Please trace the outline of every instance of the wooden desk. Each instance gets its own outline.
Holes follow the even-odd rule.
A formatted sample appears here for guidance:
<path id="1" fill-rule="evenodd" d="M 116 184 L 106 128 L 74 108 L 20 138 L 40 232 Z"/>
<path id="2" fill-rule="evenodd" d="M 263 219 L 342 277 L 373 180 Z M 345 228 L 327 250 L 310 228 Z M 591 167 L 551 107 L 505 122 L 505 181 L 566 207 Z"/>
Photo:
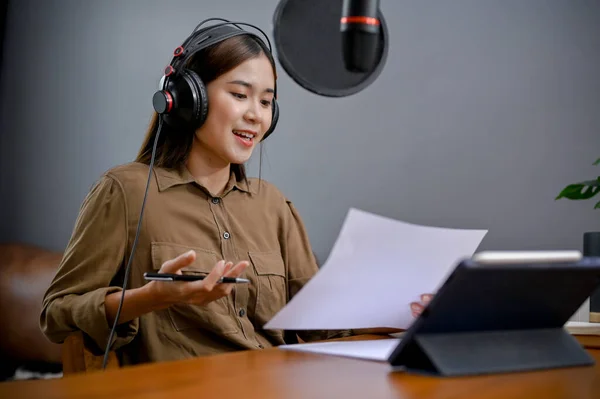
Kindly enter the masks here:
<path id="1" fill-rule="evenodd" d="M 413 375 L 402 372 L 391 372 L 385 363 L 287 351 L 275 349 L 248 351 L 173 362 L 167 362 L 74 376 L 53 380 L 23 381 L 0 383 L 0 398 L 108 398 L 113 399 L 164 398 L 259 398 L 263 399 L 316 398 L 477 398 L 481 399 L 502 398 L 572 398 L 583 399 L 600 398 L 600 350 L 590 350 L 598 365 L 588 367 L 476 377 L 448 379 Z M 379 337 L 363 336 L 358 339 L 371 339 Z"/>

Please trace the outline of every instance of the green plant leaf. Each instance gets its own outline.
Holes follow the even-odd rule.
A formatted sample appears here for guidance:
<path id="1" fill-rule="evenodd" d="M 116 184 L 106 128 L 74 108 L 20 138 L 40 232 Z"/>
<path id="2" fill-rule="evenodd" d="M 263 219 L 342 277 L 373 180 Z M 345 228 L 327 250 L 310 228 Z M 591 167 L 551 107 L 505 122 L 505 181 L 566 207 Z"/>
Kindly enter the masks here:
<path id="1" fill-rule="evenodd" d="M 600 192 L 600 176 L 595 180 L 591 180 L 569 185 L 562 190 L 556 199 L 565 198 L 572 200 L 584 200 L 589 199 L 593 197 Z"/>
<path id="2" fill-rule="evenodd" d="M 594 162 L 593 165 L 598 166 L 596 165 L 600 165 L 600 158 Z"/>

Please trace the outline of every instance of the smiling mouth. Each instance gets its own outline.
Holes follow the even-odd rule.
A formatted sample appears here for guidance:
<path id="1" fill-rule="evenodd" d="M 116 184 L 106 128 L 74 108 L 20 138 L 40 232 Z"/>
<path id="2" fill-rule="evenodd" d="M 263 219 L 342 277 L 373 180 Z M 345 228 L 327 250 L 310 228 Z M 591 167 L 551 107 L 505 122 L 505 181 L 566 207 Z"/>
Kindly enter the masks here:
<path id="1" fill-rule="evenodd" d="M 252 146 L 254 135 L 250 133 L 242 131 L 235 131 L 234 129 L 233 133 L 239 141 L 243 144 L 247 146 Z"/>

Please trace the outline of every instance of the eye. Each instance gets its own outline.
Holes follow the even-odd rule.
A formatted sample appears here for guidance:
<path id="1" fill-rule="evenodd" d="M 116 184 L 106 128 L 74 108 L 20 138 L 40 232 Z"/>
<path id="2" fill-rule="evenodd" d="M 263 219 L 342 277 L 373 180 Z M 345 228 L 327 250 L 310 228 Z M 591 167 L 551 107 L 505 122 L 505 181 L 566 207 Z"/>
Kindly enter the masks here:
<path id="1" fill-rule="evenodd" d="M 239 99 L 243 99 L 247 97 L 245 94 L 232 92 L 230 93 L 235 97 Z"/>
<path id="2" fill-rule="evenodd" d="M 271 105 L 271 101 L 267 100 L 262 100 L 261 102 L 263 106 L 268 107 Z"/>

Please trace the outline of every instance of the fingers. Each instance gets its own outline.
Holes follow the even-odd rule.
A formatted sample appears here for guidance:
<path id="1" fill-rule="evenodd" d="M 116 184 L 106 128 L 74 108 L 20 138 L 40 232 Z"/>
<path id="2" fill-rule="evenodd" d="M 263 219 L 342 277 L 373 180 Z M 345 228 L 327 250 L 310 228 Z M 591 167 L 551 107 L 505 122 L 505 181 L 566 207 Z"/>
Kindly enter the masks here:
<path id="1" fill-rule="evenodd" d="M 421 314 L 424 309 L 424 306 L 421 304 L 417 302 L 412 302 L 410 305 L 412 316 L 416 318 L 417 317 Z"/>
<path id="2" fill-rule="evenodd" d="M 224 274 L 224 276 L 229 277 L 240 277 L 243 272 L 249 265 L 249 261 L 241 261 Z"/>
<path id="3" fill-rule="evenodd" d="M 433 296 L 433 294 L 422 294 L 420 297 L 422 303 L 426 304 L 430 302 L 432 300 Z"/>
<path id="4" fill-rule="evenodd" d="M 420 296 L 420 302 L 414 302 L 410 303 L 411 312 L 413 317 L 418 317 L 423 311 L 427 305 L 432 299 L 433 298 L 433 294 L 423 294 L 421 295 Z"/>
<path id="5" fill-rule="evenodd" d="M 173 259 L 167 261 L 163 263 L 159 271 L 159 272 L 164 273 L 175 273 L 184 267 L 188 266 L 193 263 L 196 257 L 195 251 L 191 250 L 184 253 Z"/>
<path id="6" fill-rule="evenodd" d="M 226 277 L 233 266 L 233 262 L 227 262 L 225 265 L 224 272 L 224 274 Z"/>
<path id="7" fill-rule="evenodd" d="M 231 277 L 239 277 L 250 263 L 246 260 L 238 263 L 234 266 L 233 262 L 226 262 L 222 260 L 215 265 L 211 271 L 203 280 L 186 283 L 186 292 L 188 293 L 190 303 L 200 304 L 203 305 L 221 297 L 228 295 L 233 289 L 234 284 L 219 283 L 219 279 L 224 276 Z"/>
<path id="8" fill-rule="evenodd" d="M 215 265 L 211 271 L 203 280 L 199 281 L 200 285 L 204 286 L 206 291 L 212 291 L 212 290 L 218 282 L 218 280 L 224 275 L 225 267 L 226 269 L 226 264 L 224 260 L 221 260 Z"/>
<path id="9" fill-rule="evenodd" d="M 233 267 L 233 262 L 228 262 L 225 264 L 223 260 L 215 266 L 211 272 L 205 279 L 198 283 L 202 288 L 203 291 L 208 292 L 213 292 L 212 296 L 220 297 L 221 296 L 228 295 L 233 289 L 233 284 L 225 283 L 217 283 L 221 277 L 239 277 L 250 263 L 246 261 L 240 262 Z"/>

